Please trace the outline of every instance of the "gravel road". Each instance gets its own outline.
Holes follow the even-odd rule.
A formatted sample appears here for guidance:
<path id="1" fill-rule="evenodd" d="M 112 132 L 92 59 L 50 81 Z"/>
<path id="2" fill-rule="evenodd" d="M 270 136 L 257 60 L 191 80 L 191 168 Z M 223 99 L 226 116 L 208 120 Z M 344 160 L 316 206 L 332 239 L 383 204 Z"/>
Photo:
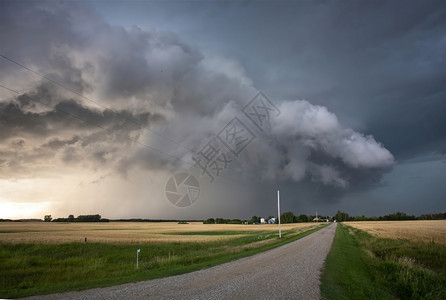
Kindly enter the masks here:
<path id="1" fill-rule="evenodd" d="M 104 288 L 99 288 L 76 292 L 70 292 L 30 298 L 28 299 L 320 299 L 319 278 L 322 265 L 330 249 L 336 228 L 336 223 L 301 239 L 269 251 L 206 269 L 182 275 Z"/>

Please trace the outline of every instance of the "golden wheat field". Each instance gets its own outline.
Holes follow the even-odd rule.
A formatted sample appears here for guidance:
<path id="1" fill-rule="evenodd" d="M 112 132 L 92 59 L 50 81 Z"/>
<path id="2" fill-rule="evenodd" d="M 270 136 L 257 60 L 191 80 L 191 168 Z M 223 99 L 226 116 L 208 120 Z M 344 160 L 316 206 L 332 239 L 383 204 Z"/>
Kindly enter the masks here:
<path id="1" fill-rule="evenodd" d="M 379 237 L 395 239 L 406 239 L 411 241 L 428 243 L 433 242 L 439 244 L 446 245 L 446 220 L 418 220 L 416 221 L 394 221 L 348 222 L 347 225 L 366 231 L 371 234 Z"/>
<path id="2" fill-rule="evenodd" d="M 199 222 L 194 222 L 187 224 L 180 224 L 172 222 L 158 223 L 126 222 L 91 223 L 58 223 L 34 222 L 12 223 L 6 222 L 0 224 L 0 243 L 37 243 L 54 244 L 70 242 L 83 242 L 86 237 L 88 242 L 123 243 L 154 243 L 177 242 L 204 242 L 228 239 L 249 234 L 254 231 L 278 231 L 278 225 L 269 224 L 253 225 L 221 224 L 203 224 Z M 282 231 L 286 230 L 305 231 L 317 225 L 313 223 L 300 223 L 298 224 L 282 224 Z M 224 234 L 220 235 L 214 232 L 226 232 L 231 231 L 235 233 L 228 235 Z M 202 232 L 209 232 L 208 236 Z"/>

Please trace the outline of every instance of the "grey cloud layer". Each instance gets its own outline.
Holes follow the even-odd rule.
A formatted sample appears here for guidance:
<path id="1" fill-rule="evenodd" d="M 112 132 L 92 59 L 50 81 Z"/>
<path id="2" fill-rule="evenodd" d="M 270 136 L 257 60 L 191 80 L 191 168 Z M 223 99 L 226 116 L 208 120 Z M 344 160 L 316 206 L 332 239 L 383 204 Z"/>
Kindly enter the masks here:
<path id="1" fill-rule="evenodd" d="M 197 4 L 183 4 L 182 10 L 195 17 L 196 22 L 173 18 L 176 13 L 173 4 L 165 9 L 153 7 L 143 11 L 146 17 L 158 19 L 157 15 L 171 17 L 177 22 L 176 28 L 185 28 L 184 33 L 205 43 L 209 48 L 242 58 L 248 74 L 255 84 L 271 97 L 285 99 L 309 99 L 313 103 L 325 106 L 339 117 L 342 123 L 372 134 L 383 143 L 401 160 L 434 152 L 442 152 L 446 147 L 445 127 L 446 95 L 446 5 L 444 1 L 404 1 L 404 5 L 399 2 L 379 1 L 290 1 L 286 2 L 262 1 L 241 3 L 233 2 L 217 5 L 204 5 L 204 10 L 197 9 Z M 207 24 L 207 31 L 197 30 L 201 24 Z"/>
<path id="2" fill-rule="evenodd" d="M 2 61 L 7 71 L 0 74 L 3 83 L 14 84 L 11 88 L 28 91 L 18 97 L 4 96 L 0 102 L 0 138 L 2 142 L 2 176 L 23 176 L 36 170 L 33 164 L 40 167 L 53 163 L 56 170 L 75 165 L 90 170 L 101 168 L 125 175 L 136 168 L 150 170 L 179 168 L 181 164 L 141 146 L 112 135 L 108 131 L 130 136 L 167 153 L 175 153 L 175 145 L 154 141 L 153 136 L 145 127 L 153 128 L 195 150 L 220 129 L 235 115 L 237 106 L 248 102 L 255 93 L 254 82 L 265 82 L 265 76 L 249 76 L 239 61 L 199 50 L 172 32 L 133 26 L 126 28 L 109 24 L 91 10 L 75 3 L 35 2 L 5 2 L 3 26 L 9 30 L 1 32 L 1 41 L 9 40 L 3 49 L 4 53 L 74 90 L 110 108 L 104 109 L 39 77 L 33 77 L 9 63 Z M 299 182 L 319 190 L 319 199 L 328 199 L 371 182 L 378 182 L 383 173 L 391 169 L 394 163 L 393 155 L 372 136 L 362 134 L 341 124 L 336 115 L 323 106 L 313 105 L 306 101 L 275 101 L 283 114 L 272 122 L 269 140 L 259 139 L 249 147 L 240 162 L 242 172 L 269 183 L 279 180 L 291 185 Z M 93 124 L 87 124 L 61 113 L 58 109 L 77 116 Z M 190 159 L 191 154 L 183 151 L 175 154 L 185 160 Z M 50 104 L 54 109 L 36 104 L 36 100 Z M 278 79 L 274 77 L 269 85 L 275 85 Z M 127 121 L 136 120 L 137 124 Z"/>

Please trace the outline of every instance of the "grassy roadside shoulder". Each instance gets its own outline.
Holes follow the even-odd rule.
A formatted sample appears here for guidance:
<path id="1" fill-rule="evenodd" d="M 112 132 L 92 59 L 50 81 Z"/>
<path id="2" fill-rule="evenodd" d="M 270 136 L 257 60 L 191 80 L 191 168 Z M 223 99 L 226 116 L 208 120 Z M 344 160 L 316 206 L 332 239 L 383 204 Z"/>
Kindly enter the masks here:
<path id="1" fill-rule="evenodd" d="M 181 274 L 213 266 L 271 249 L 299 239 L 325 227 L 325 224 L 302 232 L 291 230 L 283 232 L 282 239 L 278 239 L 276 232 L 258 232 L 249 235 L 228 240 L 202 243 L 190 242 L 135 244 L 75 243 L 68 243 L 55 245 L 37 244 L 0 244 L 0 298 L 12 298 L 92 288 L 145 280 Z M 141 249 L 139 257 L 139 269 L 136 271 L 136 252 L 137 248 Z"/>
<path id="2" fill-rule="evenodd" d="M 321 279 L 321 291 L 323 299 L 392 299 L 396 298 L 407 299 L 446 299 L 446 248 L 438 244 L 422 244 L 401 240 L 384 239 L 375 237 L 363 231 L 349 227 L 344 224 L 339 224 L 336 233 L 331 250 L 327 257 Z"/>

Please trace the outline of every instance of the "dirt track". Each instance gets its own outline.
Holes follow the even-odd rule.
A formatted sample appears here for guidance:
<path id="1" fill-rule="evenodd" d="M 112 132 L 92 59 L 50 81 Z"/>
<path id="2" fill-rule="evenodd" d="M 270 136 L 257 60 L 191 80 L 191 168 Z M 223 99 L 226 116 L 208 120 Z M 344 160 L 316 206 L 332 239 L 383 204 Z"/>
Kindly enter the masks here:
<path id="1" fill-rule="evenodd" d="M 316 299 L 320 298 L 319 280 L 320 270 L 331 246 L 337 224 L 332 225 L 299 240 L 269 251 L 203 270 L 181 275 L 147 281 L 104 288 L 99 288 L 77 292 L 70 292 L 59 294 L 54 294 L 41 297 L 31 297 L 35 299 Z"/>

